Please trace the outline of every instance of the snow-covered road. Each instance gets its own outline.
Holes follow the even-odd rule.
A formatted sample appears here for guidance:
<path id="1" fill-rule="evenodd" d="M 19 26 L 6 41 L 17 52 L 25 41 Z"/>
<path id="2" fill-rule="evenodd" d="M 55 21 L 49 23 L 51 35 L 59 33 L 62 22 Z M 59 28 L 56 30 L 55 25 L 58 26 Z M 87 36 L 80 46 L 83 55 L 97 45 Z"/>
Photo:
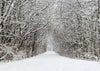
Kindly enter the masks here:
<path id="1" fill-rule="evenodd" d="M 81 60 L 77 60 L 64 57 L 60 56 L 56 53 L 51 51 L 48 51 L 48 52 L 38 55 L 38 56 L 27 59 L 22 60 L 20 61 L 16 61 L 8 63 L 0 64 L 0 71 L 100 71 L 100 63 L 98 62 L 94 62 Z"/>

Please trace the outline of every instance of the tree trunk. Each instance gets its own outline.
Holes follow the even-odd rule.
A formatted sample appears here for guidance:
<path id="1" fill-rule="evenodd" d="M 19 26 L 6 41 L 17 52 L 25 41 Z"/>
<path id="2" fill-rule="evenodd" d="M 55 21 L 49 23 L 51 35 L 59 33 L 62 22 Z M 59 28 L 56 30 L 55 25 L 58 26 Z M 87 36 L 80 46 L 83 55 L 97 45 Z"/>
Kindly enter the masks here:
<path id="1" fill-rule="evenodd" d="M 0 24 L 1 30 L 0 35 L 1 33 L 1 43 L 4 43 L 4 35 L 3 37 L 4 33 L 3 29 L 4 25 L 3 20 L 4 20 L 3 15 L 4 17 L 4 12 L 5 2 L 2 0 L 1 3 L 1 23 Z"/>
<path id="2" fill-rule="evenodd" d="M 37 50 L 36 47 L 37 36 L 37 32 L 35 32 L 34 35 L 34 41 L 32 47 L 32 56 L 35 55 L 37 54 L 35 54 Z"/>
<path id="3" fill-rule="evenodd" d="M 98 15 L 97 16 L 99 20 L 100 18 L 100 0 L 98 0 Z"/>

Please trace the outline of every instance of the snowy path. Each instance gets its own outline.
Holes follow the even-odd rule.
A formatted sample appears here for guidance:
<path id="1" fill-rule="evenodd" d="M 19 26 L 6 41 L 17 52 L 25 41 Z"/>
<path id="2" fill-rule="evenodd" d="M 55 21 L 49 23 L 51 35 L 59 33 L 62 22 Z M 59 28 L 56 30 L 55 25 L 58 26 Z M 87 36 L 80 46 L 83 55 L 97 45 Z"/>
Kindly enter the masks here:
<path id="1" fill-rule="evenodd" d="M 10 63 L 0 64 L 0 71 L 100 71 L 100 63 L 98 62 L 94 62 L 81 60 L 77 60 L 64 57 L 59 56 L 57 53 L 50 51 L 47 52 L 42 54 L 41 54 L 35 57 L 19 61 L 15 61 Z"/>

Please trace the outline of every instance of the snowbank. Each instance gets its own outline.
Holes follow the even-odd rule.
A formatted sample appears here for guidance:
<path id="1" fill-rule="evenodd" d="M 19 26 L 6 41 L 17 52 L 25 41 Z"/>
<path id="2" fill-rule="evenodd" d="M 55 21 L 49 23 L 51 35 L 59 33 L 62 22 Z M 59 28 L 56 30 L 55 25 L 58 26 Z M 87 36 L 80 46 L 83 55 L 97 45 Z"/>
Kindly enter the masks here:
<path id="1" fill-rule="evenodd" d="M 60 56 L 56 53 L 54 52 L 48 51 L 48 52 L 41 54 L 35 57 L 19 61 L 17 61 L 9 63 L 5 64 L 7 63 L 3 64 L 0 64 L 0 71 L 100 71 L 100 63 L 98 62 L 94 62 L 81 60 L 77 60 L 64 57 Z"/>

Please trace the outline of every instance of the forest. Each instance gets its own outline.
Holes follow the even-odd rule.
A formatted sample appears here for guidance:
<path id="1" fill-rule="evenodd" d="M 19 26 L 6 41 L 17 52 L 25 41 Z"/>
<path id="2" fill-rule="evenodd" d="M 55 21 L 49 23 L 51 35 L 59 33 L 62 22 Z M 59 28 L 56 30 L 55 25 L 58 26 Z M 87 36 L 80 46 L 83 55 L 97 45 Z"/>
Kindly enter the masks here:
<path id="1" fill-rule="evenodd" d="M 0 62 L 5 61 L 20 60 L 26 58 L 32 57 L 45 52 L 48 51 L 54 51 L 58 53 L 62 56 L 79 59 L 92 60 L 96 61 L 100 61 L 100 0 L 0 0 Z"/>

